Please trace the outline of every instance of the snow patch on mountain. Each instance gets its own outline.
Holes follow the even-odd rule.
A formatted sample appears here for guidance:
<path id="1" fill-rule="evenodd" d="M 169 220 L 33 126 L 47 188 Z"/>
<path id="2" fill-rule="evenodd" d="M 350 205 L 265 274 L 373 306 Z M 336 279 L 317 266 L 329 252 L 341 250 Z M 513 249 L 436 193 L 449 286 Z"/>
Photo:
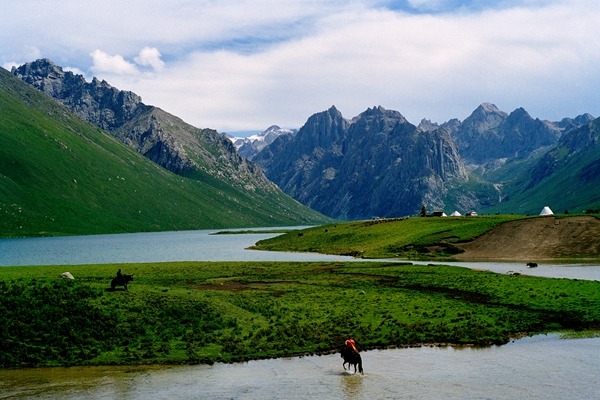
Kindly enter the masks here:
<path id="1" fill-rule="evenodd" d="M 282 128 L 276 125 L 273 125 L 262 132 L 245 137 L 238 137 L 226 134 L 224 136 L 231 140 L 240 155 L 248 159 L 251 159 L 263 149 L 274 141 L 279 137 L 283 135 L 289 135 L 293 136 L 297 133 L 297 129 L 288 129 Z"/>

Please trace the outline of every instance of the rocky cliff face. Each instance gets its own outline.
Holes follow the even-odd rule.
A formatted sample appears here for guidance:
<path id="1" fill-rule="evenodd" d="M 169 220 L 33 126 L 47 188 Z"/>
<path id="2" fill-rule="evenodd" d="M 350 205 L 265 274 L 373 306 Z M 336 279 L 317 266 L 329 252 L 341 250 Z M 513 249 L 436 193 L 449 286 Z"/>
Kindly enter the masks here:
<path id="1" fill-rule="evenodd" d="M 531 169 L 531 180 L 526 188 L 531 189 L 544 179 L 558 172 L 566 166 L 576 162 L 588 162 L 578 169 L 579 175 L 571 176 L 570 187 L 576 186 L 578 180 L 585 182 L 600 179 L 600 159 L 596 156 L 589 156 L 590 153 L 600 154 L 600 118 L 599 118 L 569 131 L 564 134 L 559 141 L 556 146 L 543 155 L 539 161 L 535 163 Z"/>
<path id="2" fill-rule="evenodd" d="M 509 114 L 498 110 L 496 106 L 485 103 L 480 106 L 464 121 L 453 129 L 453 134 L 456 138 L 459 149 L 466 162 L 470 164 L 479 165 L 493 164 L 514 157 L 527 157 L 534 151 L 545 146 L 550 146 L 556 143 L 561 134 L 562 130 L 552 124 L 533 118 L 522 108 L 517 109 Z"/>
<path id="3" fill-rule="evenodd" d="M 502 165 L 508 159 L 519 158 L 523 159 L 528 157 L 534 152 L 543 148 L 555 145 L 563 133 L 586 124 L 594 118 L 590 115 L 586 114 L 573 118 L 565 118 L 558 122 L 543 121 L 539 119 L 534 119 L 522 108 L 518 108 L 509 114 L 498 109 L 495 105 L 488 103 L 482 103 L 465 121 L 452 120 L 440 125 L 451 132 L 456 141 L 459 151 L 465 162 L 473 168 L 480 167 L 492 168 Z"/>
<path id="4" fill-rule="evenodd" d="M 135 117 L 138 113 L 150 108 L 142 103 L 141 98 L 132 92 L 121 91 L 111 86 L 105 81 L 100 81 L 94 77 L 91 83 L 86 82 L 83 76 L 74 74 L 69 71 L 65 71 L 48 59 L 40 59 L 13 69 L 11 73 L 67 106 L 83 118 L 104 129 L 111 131 L 118 128 Z"/>
<path id="5" fill-rule="evenodd" d="M 88 121 L 109 132 L 123 142 L 148 158 L 174 173 L 204 179 L 200 175 L 204 173 L 216 178 L 225 180 L 237 187 L 246 190 L 266 189 L 275 190 L 274 185 L 268 181 L 260 169 L 238 155 L 233 145 L 214 130 L 195 128 L 176 117 L 156 107 L 144 104 L 139 96 L 131 92 L 119 90 L 95 78 L 89 83 L 81 76 L 65 70 L 46 59 L 42 59 L 12 69 L 13 74 L 54 98 Z"/>
<path id="6" fill-rule="evenodd" d="M 255 161 L 265 169 L 267 176 L 275 182 L 287 193 L 301 202 L 329 216 L 348 219 L 403 216 L 417 213 L 423 203 L 434 208 L 443 206 L 448 190 L 469 178 L 450 133 L 443 129 L 423 131 L 408 122 L 399 112 L 377 107 L 369 109 L 350 121 L 346 120 L 336 108 L 332 107 L 328 110 L 310 117 L 294 138 L 278 139 L 255 157 Z"/>

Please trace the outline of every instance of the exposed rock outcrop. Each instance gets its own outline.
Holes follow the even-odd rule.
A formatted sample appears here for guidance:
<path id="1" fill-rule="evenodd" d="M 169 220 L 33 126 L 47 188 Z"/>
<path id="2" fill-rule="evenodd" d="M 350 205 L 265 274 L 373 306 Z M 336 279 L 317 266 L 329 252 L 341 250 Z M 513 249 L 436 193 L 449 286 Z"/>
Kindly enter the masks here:
<path id="1" fill-rule="evenodd" d="M 415 214 L 424 203 L 434 207 L 443 206 L 448 189 L 467 180 L 468 175 L 452 138 L 446 130 L 422 131 L 411 124 L 398 112 L 378 107 L 370 108 L 352 120 L 346 120 L 334 106 L 328 110 L 311 116 L 294 138 L 280 138 L 256 156 L 255 161 L 265 169 L 268 177 L 278 184 L 287 193 L 301 202 L 331 217 L 352 219 L 374 217 L 391 217 Z"/>

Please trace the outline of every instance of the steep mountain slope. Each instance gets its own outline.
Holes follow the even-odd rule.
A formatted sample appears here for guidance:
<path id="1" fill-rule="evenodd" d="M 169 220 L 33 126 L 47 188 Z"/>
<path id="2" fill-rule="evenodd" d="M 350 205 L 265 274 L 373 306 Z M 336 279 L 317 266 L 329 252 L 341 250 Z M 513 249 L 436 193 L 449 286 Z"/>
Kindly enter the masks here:
<path id="1" fill-rule="evenodd" d="M 54 100 L 0 68 L 0 194 L 0 236 L 13 236 L 150 231 L 252 226 L 311 224 L 323 222 L 324 217 L 301 206 L 279 191 L 243 190 L 209 177 L 209 183 L 176 175 L 141 156 L 101 130 L 85 122 Z"/>
<path id="2" fill-rule="evenodd" d="M 582 212 L 588 209 L 597 209 L 600 204 L 600 138 L 600 117 L 578 128 L 565 132 L 557 144 L 549 150 L 538 154 L 526 161 L 514 160 L 502 168 L 488 175 L 488 179 L 504 183 L 502 202 L 488 210 L 494 212 L 539 213 L 542 205 L 548 205 L 556 212 Z"/>
<path id="3" fill-rule="evenodd" d="M 349 219 L 402 216 L 417 213 L 423 203 L 435 208 L 445 205 L 445 197 L 454 186 L 467 181 L 468 176 L 453 141 L 448 132 L 442 129 L 431 131 L 421 131 L 407 121 L 400 113 L 378 107 L 369 109 L 351 121 L 346 120 L 336 108 L 332 107 L 328 110 L 311 116 L 293 138 L 280 138 L 256 156 L 254 160 L 265 169 L 267 176 L 279 185 L 284 191 L 303 203 L 331 217 Z"/>
<path id="4" fill-rule="evenodd" d="M 124 143 L 158 164 L 175 173 L 210 183 L 214 178 L 244 190 L 274 192 L 278 190 L 264 175 L 262 171 L 237 154 L 232 144 L 212 129 L 199 129 L 156 107 L 144 104 L 139 96 L 131 92 L 119 90 L 95 78 L 89 84 L 84 77 L 65 70 L 46 59 L 40 59 L 13 69 L 12 73 L 16 76 L 54 98 L 71 109 L 80 116 L 101 128 L 108 131 Z"/>

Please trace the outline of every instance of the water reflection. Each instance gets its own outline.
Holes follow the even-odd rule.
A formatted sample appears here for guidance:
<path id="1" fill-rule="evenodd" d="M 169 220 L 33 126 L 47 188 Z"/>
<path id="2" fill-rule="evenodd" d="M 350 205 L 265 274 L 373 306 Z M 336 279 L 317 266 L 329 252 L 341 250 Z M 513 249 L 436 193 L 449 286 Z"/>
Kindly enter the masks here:
<path id="1" fill-rule="evenodd" d="M 600 379 L 600 338 L 562 340 L 556 335 L 542 335 L 519 340 L 506 345 L 479 349 L 462 349 L 429 347 L 363 352 L 365 376 L 343 371 L 339 354 L 323 356 L 256 361 L 240 364 L 217 364 L 213 366 L 68 368 L 21 370 L 0 370 L 0 399 L 56 399 L 60 400 L 83 399 L 241 399 L 378 399 L 388 398 L 417 399 L 563 399 L 567 398 L 588 399 L 596 398 Z"/>
<path id="2" fill-rule="evenodd" d="M 340 386 L 345 398 L 350 399 L 358 399 L 363 398 L 363 394 L 362 387 L 363 389 L 364 376 L 350 373 L 341 373 Z"/>

